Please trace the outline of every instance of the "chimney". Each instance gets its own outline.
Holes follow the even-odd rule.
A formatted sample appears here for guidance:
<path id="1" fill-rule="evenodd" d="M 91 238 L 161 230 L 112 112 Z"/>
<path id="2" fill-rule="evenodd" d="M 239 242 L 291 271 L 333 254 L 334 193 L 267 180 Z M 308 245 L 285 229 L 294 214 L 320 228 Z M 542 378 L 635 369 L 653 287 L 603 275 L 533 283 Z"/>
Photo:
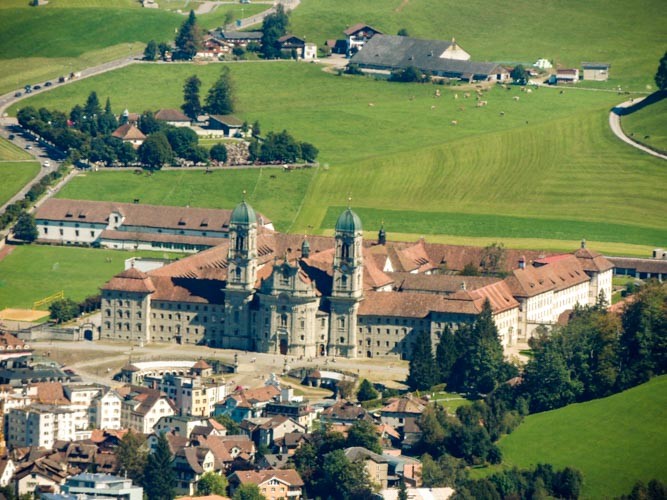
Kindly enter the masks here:
<path id="1" fill-rule="evenodd" d="M 383 223 L 382 224 L 378 234 L 378 244 L 381 245 L 386 245 L 386 234 Z"/>
<path id="2" fill-rule="evenodd" d="M 525 263 L 526 261 L 525 256 L 522 255 L 519 259 L 518 263 L 519 269 L 525 269 Z"/>
<path id="3" fill-rule="evenodd" d="M 464 281 L 462 281 L 460 285 L 460 289 L 465 291 L 467 289 L 466 286 L 466 282 Z"/>

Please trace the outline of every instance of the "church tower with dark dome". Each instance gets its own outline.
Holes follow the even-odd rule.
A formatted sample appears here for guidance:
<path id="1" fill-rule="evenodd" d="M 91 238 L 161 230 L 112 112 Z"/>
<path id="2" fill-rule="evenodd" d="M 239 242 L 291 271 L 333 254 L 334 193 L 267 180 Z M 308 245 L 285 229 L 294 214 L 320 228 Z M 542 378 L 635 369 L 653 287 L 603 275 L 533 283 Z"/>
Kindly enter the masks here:
<path id="1" fill-rule="evenodd" d="M 338 218 L 335 228 L 335 250 L 333 266 L 333 280 L 331 298 L 330 338 L 329 342 L 331 354 L 349 357 L 356 357 L 356 350 L 357 312 L 360 302 L 363 298 L 363 232 L 361 220 L 357 214 L 349 206 Z"/>

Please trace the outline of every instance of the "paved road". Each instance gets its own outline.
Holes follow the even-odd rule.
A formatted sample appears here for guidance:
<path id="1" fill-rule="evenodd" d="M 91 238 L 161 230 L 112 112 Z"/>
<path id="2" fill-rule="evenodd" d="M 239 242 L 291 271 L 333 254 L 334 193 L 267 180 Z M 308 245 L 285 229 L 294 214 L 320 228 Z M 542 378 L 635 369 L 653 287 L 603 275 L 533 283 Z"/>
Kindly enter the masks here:
<path id="1" fill-rule="evenodd" d="M 651 155 L 667 161 L 667 155 L 655 151 L 633 140 L 625 134 L 621 126 L 621 110 L 628 107 L 636 104 L 645 98 L 640 98 L 623 102 L 611 110 L 609 117 L 609 123 L 612 131 L 617 137 L 626 143 Z"/>

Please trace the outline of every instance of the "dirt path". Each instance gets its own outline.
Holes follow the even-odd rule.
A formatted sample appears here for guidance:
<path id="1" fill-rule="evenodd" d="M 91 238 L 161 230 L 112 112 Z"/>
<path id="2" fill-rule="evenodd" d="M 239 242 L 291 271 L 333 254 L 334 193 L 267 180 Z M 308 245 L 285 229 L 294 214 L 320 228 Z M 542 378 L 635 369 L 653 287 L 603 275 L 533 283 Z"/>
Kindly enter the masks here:
<path id="1" fill-rule="evenodd" d="M 612 109 L 609 116 L 609 122 L 612 132 L 620 139 L 626 143 L 634 147 L 651 155 L 667 161 L 667 155 L 655 151 L 633 140 L 624 133 L 621 124 L 621 116 L 623 108 L 635 105 L 644 98 L 636 99 L 623 102 Z"/>
<path id="2" fill-rule="evenodd" d="M 15 246 L 7 244 L 1 249 L 0 250 L 0 261 L 1 261 L 14 250 Z"/>
<path id="3" fill-rule="evenodd" d="M 402 0 L 401 4 L 395 9 L 395 12 L 399 13 L 406 7 L 409 2 L 409 0 Z"/>

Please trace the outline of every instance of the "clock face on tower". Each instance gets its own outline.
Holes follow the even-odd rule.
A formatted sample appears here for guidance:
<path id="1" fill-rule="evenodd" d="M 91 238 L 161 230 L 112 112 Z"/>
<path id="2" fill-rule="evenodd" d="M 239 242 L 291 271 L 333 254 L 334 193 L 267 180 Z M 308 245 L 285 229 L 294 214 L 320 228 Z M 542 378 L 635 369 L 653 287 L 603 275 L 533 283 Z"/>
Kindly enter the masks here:
<path id="1" fill-rule="evenodd" d="M 351 271 L 350 270 L 349 266 L 345 263 L 344 262 L 341 266 L 341 270 L 343 273 L 347 273 Z"/>

